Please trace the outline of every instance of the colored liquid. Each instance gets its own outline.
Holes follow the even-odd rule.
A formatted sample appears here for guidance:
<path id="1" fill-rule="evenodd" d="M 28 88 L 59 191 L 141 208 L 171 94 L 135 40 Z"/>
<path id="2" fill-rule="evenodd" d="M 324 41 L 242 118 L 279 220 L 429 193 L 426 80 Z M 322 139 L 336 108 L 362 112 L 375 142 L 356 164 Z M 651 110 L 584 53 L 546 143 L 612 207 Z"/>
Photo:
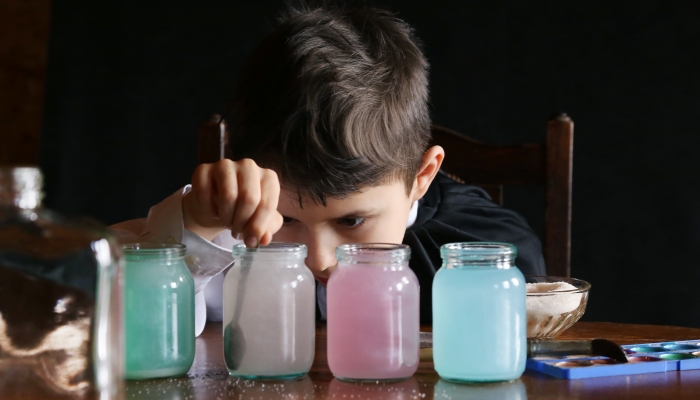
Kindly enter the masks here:
<path id="1" fill-rule="evenodd" d="M 443 379 L 469 381 L 500 381 L 517 379 L 524 372 L 526 357 L 526 312 L 525 303 L 526 291 L 523 275 L 517 268 L 503 269 L 488 267 L 443 268 L 436 274 L 433 285 L 433 356 L 436 370 Z"/>
<path id="2" fill-rule="evenodd" d="M 406 264 L 350 265 L 340 264 L 329 280 L 327 305 L 328 309 L 328 361 L 331 372 L 337 377 L 343 379 L 371 380 L 380 379 L 398 379 L 410 377 L 418 368 L 419 348 L 419 286 L 415 275 Z"/>
<path id="3" fill-rule="evenodd" d="M 255 379 L 288 379 L 298 377 L 308 372 L 313 364 L 315 345 L 315 284 L 313 276 L 301 260 L 287 260 L 259 255 L 255 261 L 243 261 L 244 269 L 240 266 L 241 260 L 236 257 L 236 264 L 228 272 L 224 280 L 224 358 L 230 375 Z"/>
<path id="4" fill-rule="evenodd" d="M 194 315 L 194 282 L 182 259 L 172 262 L 162 262 L 153 260 L 131 261 L 127 258 L 125 277 L 125 323 L 126 379 L 143 379 L 181 375 L 187 373 L 193 362 L 195 350 Z"/>

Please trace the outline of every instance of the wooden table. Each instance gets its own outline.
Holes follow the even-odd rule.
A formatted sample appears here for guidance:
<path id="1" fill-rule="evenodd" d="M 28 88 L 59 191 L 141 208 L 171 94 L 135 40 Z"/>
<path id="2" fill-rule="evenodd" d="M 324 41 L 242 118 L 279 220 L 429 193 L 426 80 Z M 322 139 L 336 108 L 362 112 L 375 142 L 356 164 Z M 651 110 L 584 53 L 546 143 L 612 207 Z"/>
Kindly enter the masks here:
<path id="1" fill-rule="evenodd" d="M 509 384 L 483 385 L 457 385 L 441 381 L 430 362 L 421 363 L 417 373 L 409 380 L 396 383 L 350 384 L 334 379 L 328 368 L 326 357 L 326 333 L 324 325 L 317 329 L 316 356 L 311 372 L 301 380 L 282 382 L 249 381 L 230 377 L 227 373 L 223 359 L 221 324 L 210 323 L 196 342 L 196 359 L 187 377 L 146 381 L 128 381 L 125 399 L 194 399 L 198 400 L 249 399 L 319 399 L 346 400 L 369 399 L 519 399 L 553 399 L 564 398 L 587 399 L 700 399 L 700 370 L 569 380 L 564 380 L 527 370 L 519 380 Z M 576 339 L 607 338 L 623 344 L 690 339 L 700 339 L 700 329 L 689 328 L 607 323 L 579 322 L 561 336 L 562 339 Z"/>

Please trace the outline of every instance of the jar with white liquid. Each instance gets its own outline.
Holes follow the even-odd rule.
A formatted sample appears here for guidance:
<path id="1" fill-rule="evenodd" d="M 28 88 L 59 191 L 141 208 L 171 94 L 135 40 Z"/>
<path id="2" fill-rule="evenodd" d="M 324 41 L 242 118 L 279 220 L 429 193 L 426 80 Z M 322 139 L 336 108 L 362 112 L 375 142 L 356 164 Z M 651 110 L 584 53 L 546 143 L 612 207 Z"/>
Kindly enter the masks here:
<path id="1" fill-rule="evenodd" d="M 224 278 L 224 357 L 229 375 L 251 379 L 292 379 L 303 375 L 309 371 L 313 362 L 315 341 L 315 283 L 312 273 L 304 264 L 308 249 L 303 244 L 274 242 L 269 245 L 256 248 L 247 248 L 243 243 L 233 246 L 234 264 Z"/>

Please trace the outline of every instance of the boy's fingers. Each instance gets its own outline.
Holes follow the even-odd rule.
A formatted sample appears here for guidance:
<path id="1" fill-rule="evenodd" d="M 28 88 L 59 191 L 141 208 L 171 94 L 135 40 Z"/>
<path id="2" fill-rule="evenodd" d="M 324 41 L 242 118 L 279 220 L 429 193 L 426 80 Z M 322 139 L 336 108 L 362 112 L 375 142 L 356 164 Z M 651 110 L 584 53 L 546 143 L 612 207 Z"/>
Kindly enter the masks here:
<path id="1" fill-rule="evenodd" d="M 267 224 L 267 229 L 262 236 L 260 240 L 260 245 L 265 246 L 271 243 L 274 234 L 282 227 L 283 223 L 283 217 L 279 212 L 275 211 L 270 219 Z"/>
<path id="2" fill-rule="evenodd" d="M 283 216 L 278 212 L 276 212 L 273 217 L 270 223 L 269 222 L 269 227 L 268 232 L 272 232 L 270 233 L 273 234 L 280 230 L 283 224 Z"/>
<path id="3" fill-rule="evenodd" d="M 246 223 L 244 230 L 247 245 L 252 244 L 256 241 L 260 244 L 266 244 L 263 237 L 266 232 L 275 233 L 281 226 L 282 217 L 277 211 L 277 206 L 279 198 L 280 188 L 276 173 L 268 169 L 262 169 L 260 181 L 261 193 L 259 203 L 254 213 Z"/>
<path id="4" fill-rule="evenodd" d="M 271 217 L 267 225 L 267 230 L 263 239 L 266 240 L 266 244 L 270 244 L 272 237 L 283 225 L 284 220 L 282 215 L 277 210 L 281 189 L 277 173 L 271 170 L 266 170 L 267 174 L 265 180 L 265 184 L 268 189 L 266 194 L 270 200 L 270 204 L 275 210 L 271 213 Z M 269 234 L 269 240 L 267 237 Z"/>
<path id="5" fill-rule="evenodd" d="M 217 209 L 216 215 L 225 227 L 230 228 L 232 219 L 236 209 L 236 204 L 238 196 L 238 183 L 235 165 L 229 160 L 222 160 L 212 165 L 211 179 L 213 183 L 210 191 L 213 195 L 214 203 Z"/>
<path id="6" fill-rule="evenodd" d="M 263 208 L 258 208 L 253 216 L 250 220 L 248 225 L 245 226 L 244 231 L 245 243 L 250 246 L 263 245 L 268 245 L 273 234 L 278 231 L 282 224 L 282 216 L 275 210 L 265 207 Z M 269 240 L 265 239 L 265 235 L 269 235 Z"/>
<path id="7" fill-rule="evenodd" d="M 245 228 L 256 211 L 259 206 L 261 199 L 261 183 L 260 168 L 251 160 L 247 159 L 240 161 L 239 169 L 237 167 L 238 191 L 235 206 L 235 210 L 231 219 L 231 230 L 235 233 L 245 233 Z M 262 233 L 255 238 L 258 242 Z M 255 247 L 257 244 L 250 243 Z"/>
<path id="8" fill-rule="evenodd" d="M 268 231 L 267 233 L 266 231 L 262 238 L 260 244 L 261 246 L 265 246 L 271 243 L 273 235 L 273 234 Z"/>
<path id="9" fill-rule="evenodd" d="M 212 206 L 211 183 L 209 176 L 211 164 L 202 164 L 195 169 L 192 179 L 192 192 L 187 196 L 191 196 L 190 207 L 187 208 L 191 215 L 189 216 L 202 225 L 208 225 L 217 216 Z"/>

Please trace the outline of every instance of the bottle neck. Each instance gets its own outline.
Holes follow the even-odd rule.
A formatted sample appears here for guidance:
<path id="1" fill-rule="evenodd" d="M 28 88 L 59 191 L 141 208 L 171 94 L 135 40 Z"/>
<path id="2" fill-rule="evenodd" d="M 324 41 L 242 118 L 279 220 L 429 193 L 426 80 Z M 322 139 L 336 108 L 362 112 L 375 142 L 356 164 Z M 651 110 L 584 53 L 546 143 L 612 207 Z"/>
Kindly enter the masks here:
<path id="1" fill-rule="evenodd" d="M 0 169 L 0 207 L 12 207 L 29 210 L 41 207 L 43 179 L 40 170 L 35 167 L 22 167 L 8 168 L 4 167 Z"/>

